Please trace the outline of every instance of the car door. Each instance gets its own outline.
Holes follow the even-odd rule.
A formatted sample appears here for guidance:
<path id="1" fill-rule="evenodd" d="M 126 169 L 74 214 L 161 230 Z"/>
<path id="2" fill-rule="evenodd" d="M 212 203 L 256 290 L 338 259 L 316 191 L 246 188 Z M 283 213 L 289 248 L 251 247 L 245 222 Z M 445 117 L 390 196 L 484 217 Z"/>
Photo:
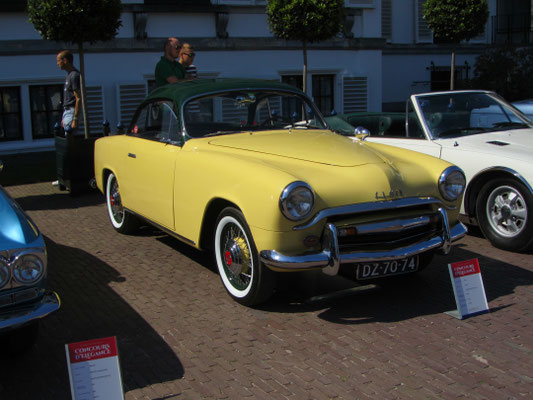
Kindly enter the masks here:
<path id="1" fill-rule="evenodd" d="M 127 134 L 133 138 L 128 144 L 126 168 L 121 177 L 121 191 L 126 207 L 138 214 L 168 229 L 174 230 L 174 214 L 173 197 L 176 174 L 175 167 L 181 151 L 181 144 L 179 140 L 179 125 L 174 110 L 172 102 L 164 100 L 158 100 L 147 104 L 137 113 L 137 117 Z"/>
<path id="2" fill-rule="evenodd" d="M 405 116 L 399 124 L 398 121 L 389 124 L 392 129 L 388 129 L 383 132 L 370 132 L 370 136 L 366 138 L 367 141 L 386 144 L 419 152 L 439 158 L 441 157 L 441 146 L 433 140 L 431 140 L 423 128 L 410 100 L 407 109 L 407 124 L 405 124 Z M 387 118 L 387 114 L 383 112 L 383 118 Z"/>

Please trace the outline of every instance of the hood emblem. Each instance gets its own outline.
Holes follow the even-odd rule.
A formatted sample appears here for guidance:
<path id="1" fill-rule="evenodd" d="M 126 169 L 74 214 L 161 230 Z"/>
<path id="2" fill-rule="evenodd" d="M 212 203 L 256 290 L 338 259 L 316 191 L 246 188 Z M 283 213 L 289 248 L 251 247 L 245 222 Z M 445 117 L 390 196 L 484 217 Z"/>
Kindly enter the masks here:
<path id="1" fill-rule="evenodd" d="M 395 190 L 390 190 L 388 193 L 384 192 L 380 192 L 382 193 L 376 192 L 375 194 L 375 198 L 379 200 L 380 199 L 384 199 L 382 200 L 401 198 L 403 197 L 403 193 L 401 189 L 397 189 Z"/>

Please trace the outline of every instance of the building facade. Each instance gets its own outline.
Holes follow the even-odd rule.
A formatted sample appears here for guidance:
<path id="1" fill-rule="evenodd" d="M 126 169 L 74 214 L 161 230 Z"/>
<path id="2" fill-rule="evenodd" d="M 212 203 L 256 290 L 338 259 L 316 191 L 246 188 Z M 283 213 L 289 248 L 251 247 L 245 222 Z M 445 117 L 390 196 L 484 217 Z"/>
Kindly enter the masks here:
<path id="1" fill-rule="evenodd" d="M 165 38 L 174 36 L 195 46 L 199 77 L 245 77 L 281 80 L 301 86 L 303 57 L 300 43 L 281 40 L 274 37 L 268 26 L 264 0 L 123 0 L 122 26 L 113 41 L 86 46 L 85 67 L 87 90 L 88 119 L 91 132 L 101 132 L 103 120 L 108 120 L 113 131 L 118 124 L 128 125 L 134 111 L 153 85 L 155 66 L 162 54 Z M 410 93 L 441 89 L 449 77 L 451 48 L 433 43 L 433 37 L 421 16 L 424 0 L 345 0 L 346 14 L 343 33 L 330 40 L 310 45 L 308 51 L 308 92 L 324 114 L 387 109 L 400 109 Z M 75 65 L 80 66 L 73 44 L 44 41 L 28 20 L 25 0 L 0 0 L 0 154 L 54 149 L 53 127 L 61 115 L 61 94 L 65 73 L 57 68 L 55 57 L 61 49 L 71 49 L 75 55 Z M 503 42 L 518 44 L 531 44 L 531 0 L 489 0 L 490 15 L 484 35 L 458 47 L 456 62 L 459 77 L 467 78 L 471 75 L 476 56 L 489 46 Z"/>

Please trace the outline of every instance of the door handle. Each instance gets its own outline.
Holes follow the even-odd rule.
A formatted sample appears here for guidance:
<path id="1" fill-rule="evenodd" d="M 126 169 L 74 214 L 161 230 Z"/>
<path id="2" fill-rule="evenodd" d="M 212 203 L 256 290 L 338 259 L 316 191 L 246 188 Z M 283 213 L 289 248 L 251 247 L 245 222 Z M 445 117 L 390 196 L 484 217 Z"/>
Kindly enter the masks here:
<path id="1" fill-rule="evenodd" d="M 130 153 L 128 153 L 128 157 L 135 158 L 136 158 L 136 154 Z"/>

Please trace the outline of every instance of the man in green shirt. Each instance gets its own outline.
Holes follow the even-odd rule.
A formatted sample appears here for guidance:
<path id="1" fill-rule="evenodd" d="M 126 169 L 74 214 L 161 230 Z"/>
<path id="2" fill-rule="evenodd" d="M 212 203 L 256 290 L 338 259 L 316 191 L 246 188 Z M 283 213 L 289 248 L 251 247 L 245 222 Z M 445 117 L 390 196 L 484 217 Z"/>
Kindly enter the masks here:
<path id="1" fill-rule="evenodd" d="M 157 64 L 155 70 L 155 78 L 157 87 L 170 83 L 173 83 L 185 80 L 185 68 L 178 62 L 175 60 L 178 58 L 181 47 L 179 40 L 177 38 L 171 37 L 165 42 L 164 51 L 164 55 Z"/>

